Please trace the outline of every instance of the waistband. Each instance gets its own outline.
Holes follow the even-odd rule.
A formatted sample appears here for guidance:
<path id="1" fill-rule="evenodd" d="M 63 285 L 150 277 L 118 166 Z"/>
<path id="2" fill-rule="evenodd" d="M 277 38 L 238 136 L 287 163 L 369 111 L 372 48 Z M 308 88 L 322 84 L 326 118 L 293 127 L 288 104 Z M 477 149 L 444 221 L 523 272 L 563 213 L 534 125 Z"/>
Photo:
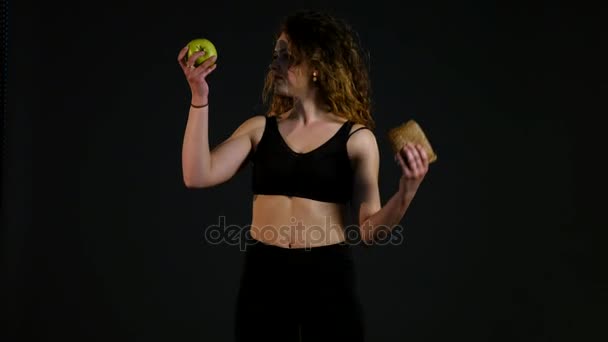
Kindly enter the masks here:
<path id="1" fill-rule="evenodd" d="M 291 248 L 287 248 L 269 244 L 258 240 L 252 239 L 253 240 L 247 247 L 247 253 L 251 255 L 260 255 L 267 256 L 279 259 L 323 259 L 339 257 L 341 259 L 346 259 L 350 260 L 352 257 L 352 245 L 346 242 L 344 242 L 327 245 L 311 247 Z"/>

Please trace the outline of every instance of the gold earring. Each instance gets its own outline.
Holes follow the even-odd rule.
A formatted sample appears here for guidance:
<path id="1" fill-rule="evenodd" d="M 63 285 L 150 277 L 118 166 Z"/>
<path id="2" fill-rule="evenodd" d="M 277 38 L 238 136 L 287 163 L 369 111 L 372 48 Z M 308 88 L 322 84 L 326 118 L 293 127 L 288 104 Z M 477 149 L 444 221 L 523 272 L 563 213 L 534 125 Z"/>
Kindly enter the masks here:
<path id="1" fill-rule="evenodd" d="M 315 76 L 317 76 L 317 72 L 315 72 L 317 71 L 313 72 L 313 82 L 316 82 L 317 81 L 317 77 Z"/>

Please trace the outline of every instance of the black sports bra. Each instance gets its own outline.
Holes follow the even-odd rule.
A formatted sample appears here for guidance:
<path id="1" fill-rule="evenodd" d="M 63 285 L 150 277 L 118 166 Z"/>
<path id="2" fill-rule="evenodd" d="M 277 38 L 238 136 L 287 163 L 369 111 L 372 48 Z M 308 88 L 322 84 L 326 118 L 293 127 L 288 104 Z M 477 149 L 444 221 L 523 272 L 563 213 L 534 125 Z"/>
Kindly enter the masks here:
<path id="1" fill-rule="evenodd" d="M 252 189 L 254 194 L 282 195 L 302 197 L 319 201 L 338 203 L 345 203 L 351 200 L 352 193 L 353 173 L 346 147 L 347 140 L 354 132 L 368 127 L 362 127 L 349 134 L 350 130 L 354 123 L 350 120 L 345 122 L 337 132 L 328 140 L 320 146 L 310 152 L 300 153 L 292 150 L 287 144 L 280 133 L 276 116 L 266 117 L 266 122 L 263 134 L 251 158 L 252 166 Z"/>

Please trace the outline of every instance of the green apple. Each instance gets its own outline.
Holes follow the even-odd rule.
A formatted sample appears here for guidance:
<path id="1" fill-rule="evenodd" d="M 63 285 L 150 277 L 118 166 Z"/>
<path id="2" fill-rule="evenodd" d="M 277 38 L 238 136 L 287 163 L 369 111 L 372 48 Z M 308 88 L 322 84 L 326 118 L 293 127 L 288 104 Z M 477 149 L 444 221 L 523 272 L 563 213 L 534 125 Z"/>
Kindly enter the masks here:
<path id="1" fill-rule="evenodd" d="M 187 55 L 188 59 L 196 52 L 203 50 L 205 51 L 205 54 L 197 59 L 194 64 L 196 67 L 202 63 L 207 59 L 213 56 L 217 56 L 217 51 L 215 47 L 211 41 L 207 39 L 203 38 L 198 38 L 193 40 L 188 43 L 188 51 Z"/>

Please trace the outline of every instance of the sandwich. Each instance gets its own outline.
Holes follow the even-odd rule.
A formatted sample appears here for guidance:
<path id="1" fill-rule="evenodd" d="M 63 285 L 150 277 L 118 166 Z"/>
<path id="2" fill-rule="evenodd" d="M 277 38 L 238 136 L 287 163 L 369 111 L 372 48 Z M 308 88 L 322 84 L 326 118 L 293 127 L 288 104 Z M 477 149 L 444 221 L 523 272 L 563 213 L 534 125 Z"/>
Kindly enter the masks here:
<path id="1" fill-rule="evenodd" d="M 399 152 L 404 147 L 407 142 L 414 144 L 421 144 L 427 155 L 429 164 L 437 160 L 437 156 L 425 134 L 419 125 L 415 120 L 411 119 L 404 123 L 389 130 L 387 135 L 392 149 L 395 154 Z"/>

